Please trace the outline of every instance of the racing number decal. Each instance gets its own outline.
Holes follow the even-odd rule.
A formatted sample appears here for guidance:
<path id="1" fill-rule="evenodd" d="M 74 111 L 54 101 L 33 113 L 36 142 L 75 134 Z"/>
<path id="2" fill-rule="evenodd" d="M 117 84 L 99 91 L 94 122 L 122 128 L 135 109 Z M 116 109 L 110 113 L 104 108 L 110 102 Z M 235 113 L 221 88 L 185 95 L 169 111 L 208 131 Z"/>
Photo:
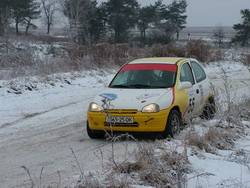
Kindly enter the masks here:
<path id="1" fill-rule="evenodd" d="M 195 103 L 194 104 L 195 98 L 194 96 L 194 98 L 190 98 L 189 101 L 188 113 L 193 112 Z"/>
<path id="2" fill-rule="evenodd" d="M 187 113 L 190 113 L 194 111 L 195 101 L 195 90 L 192 88 L 191 88 L 187 90 L 188 96 L 188 102 Z"/>

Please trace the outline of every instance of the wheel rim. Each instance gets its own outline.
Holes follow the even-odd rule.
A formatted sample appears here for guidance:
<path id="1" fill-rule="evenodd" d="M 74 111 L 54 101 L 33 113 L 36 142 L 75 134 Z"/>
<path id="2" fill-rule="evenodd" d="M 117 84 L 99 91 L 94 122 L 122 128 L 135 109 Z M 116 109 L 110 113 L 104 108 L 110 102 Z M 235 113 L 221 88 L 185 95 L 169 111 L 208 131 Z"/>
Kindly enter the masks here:
<path id="1" fill-rule="evenodd" d="M 178 116 L 176 114 L 174 115 L 173 115 L 171 123 L 172 127 L 172 134 L 174 135 L 178 133 L 179 131 L 180 124 L 180 120 Z"/>

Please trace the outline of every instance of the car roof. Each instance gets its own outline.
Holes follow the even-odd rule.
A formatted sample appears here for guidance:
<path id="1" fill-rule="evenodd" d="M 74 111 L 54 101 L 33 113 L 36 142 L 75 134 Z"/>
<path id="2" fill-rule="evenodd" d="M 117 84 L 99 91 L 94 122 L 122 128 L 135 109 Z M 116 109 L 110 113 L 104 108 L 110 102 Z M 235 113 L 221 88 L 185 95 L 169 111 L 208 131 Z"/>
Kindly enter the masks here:
<path id="1" fill-rule="evenodd" d="M 155 57 L 151 58 L 144 58 L 135 60 L 127 64 L 134 64 L 149 63 L 153 63 L 151 64 L 155 63 L 160 64 L 158 63 L 167 64 L 177 64 L 178 62 L 189 61 L 189 58 L 173 57 Z"/>

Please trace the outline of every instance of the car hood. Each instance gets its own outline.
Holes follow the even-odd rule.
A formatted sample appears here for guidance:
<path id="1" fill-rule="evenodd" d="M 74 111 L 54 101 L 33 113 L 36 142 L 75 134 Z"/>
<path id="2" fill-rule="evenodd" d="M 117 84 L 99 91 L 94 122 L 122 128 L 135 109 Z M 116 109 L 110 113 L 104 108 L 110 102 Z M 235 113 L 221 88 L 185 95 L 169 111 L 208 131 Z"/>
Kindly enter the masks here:
<path id="1" fill-rule="evenodd" d="M 93 102 L 97 103 L 97 104 L 101 105 L 103 104 L 102 100 L 107 99 L 111 101 L 110 104 L 111 104 L 110 108 L 115 109 L 136 109 L 140 111 L 143 107 L 149 104 L 153 103 L 157 103 L 160 107 L 160 109 L 162 109 L 167 108 L 172 101 L 172 95 L 171 88 L 157 89 L 124 89 L 110 88 L 106 88 L 94 98 Z M 162 102 L 160 101 L 164 101 L 164 105 Z"/>

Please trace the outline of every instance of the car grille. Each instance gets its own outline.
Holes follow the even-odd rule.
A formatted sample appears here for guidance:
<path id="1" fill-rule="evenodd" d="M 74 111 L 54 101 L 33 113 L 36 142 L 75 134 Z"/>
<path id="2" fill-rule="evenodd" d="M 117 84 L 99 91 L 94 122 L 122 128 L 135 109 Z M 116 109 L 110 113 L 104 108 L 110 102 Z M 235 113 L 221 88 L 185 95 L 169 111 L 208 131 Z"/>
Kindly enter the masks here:
<path id="1" fill-rule="evenodd" d="M 135 114 L 139 111 L 135 110 L 108 110 L 108 113 L 113 114 Z"/>
<path id="2" fill-rule="evenodd" d="M 105 122 L 104 124 L 105 126 L 118 127 L 139 127 L 139 124 L 137 122 L 131 123 L 114 123 L 116 124 L 112 123 Z"/>

